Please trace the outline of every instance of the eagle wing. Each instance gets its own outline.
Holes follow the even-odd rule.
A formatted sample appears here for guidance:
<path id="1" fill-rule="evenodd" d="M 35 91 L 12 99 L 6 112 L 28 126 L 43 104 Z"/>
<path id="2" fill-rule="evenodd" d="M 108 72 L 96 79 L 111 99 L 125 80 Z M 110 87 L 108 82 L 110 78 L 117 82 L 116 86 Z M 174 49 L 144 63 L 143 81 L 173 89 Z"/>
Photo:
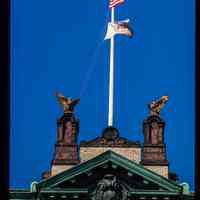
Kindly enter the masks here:
<path id="1" fill-rule="evenodd" d="M 149 106 L 150 109 L 154 110 L 159 112 L 164 106 L 168 100 L 169 97 L 167 96 L 162 96 L 158 101 L 154 102 L 152 102 Z"/>
<path id="2" fill-rule="evenodd" d="M 68 100 L 60 93 L 56 93 L 56 96 L 58 100 L 61 105 L 66 105 Z"/>
<path id="3" fill-rule="evenodd" d="M 79 103 L 80 101 L 80 99 L 74 99 L 73 101 L 72 99 L 71 106 L 73 107 Z"/>

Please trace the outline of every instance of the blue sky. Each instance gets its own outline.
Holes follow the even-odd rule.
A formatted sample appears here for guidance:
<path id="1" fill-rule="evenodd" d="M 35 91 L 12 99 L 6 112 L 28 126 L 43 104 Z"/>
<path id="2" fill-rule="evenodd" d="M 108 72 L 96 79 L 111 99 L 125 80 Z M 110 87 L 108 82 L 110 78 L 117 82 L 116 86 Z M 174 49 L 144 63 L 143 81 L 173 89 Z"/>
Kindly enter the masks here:
<path id="1" fill-rule="evenodd" d="M 11 42 L 11 86 L 11 112 L 12 118 L 11 135 L 10 184 L 11 188 L 29 188 L 31 181 L 39 180 L 42 172 L 50 168 L 50 163 L 53 157 L 54 145 L 56 138 L 56 120 L 62 113 L 54 95 L 57 90 L 68 96 L 75 97 L 81 97 L 81 101 L 75 111 L 80 120 L 80 127 L 79 140 L 91 139 L 101 134 L 102 130 L 107 126 L 109 61 L 109 41 L 103 41 L 107 17 L 109 13 L 107 0 L 96 0 L 72 1 L 60 0 L 56 1 L 38 0 L 24 0 L 18 1 L 12 0 Z M 170 99 L 162 113 L 162 117 L 166 122 L 165 137 L 168 159 L 170 163 L 170 170 L 178 174 L 181 182 L 188 182 L 194 189 L 194 116 L 195 112 L 194 103 L 194 62 L 195 54 L 194 50 L 195 18 L 194 0 L 170 0 L 166 1 L 154 0 L 144 0 L 140 1 L 132 0 L 126 0 L 125 4 L 118 7 L 116 11 L 116 18 L 122 20 L 129 17 L 135 32 L 135 37 L 131 39 L 121 36 L 116 36 L 116 45 L 115 60 L 116 64 L 115 79 L 114 126 L 118 128 L 122 136 L 135 140 L 143 141 L 142 128 L 142 122 L 148 115 L 147 105 L 150 101 L 163 95 L 169 95 Z M 136 21 L 132 21 L 136 16 Z"/>

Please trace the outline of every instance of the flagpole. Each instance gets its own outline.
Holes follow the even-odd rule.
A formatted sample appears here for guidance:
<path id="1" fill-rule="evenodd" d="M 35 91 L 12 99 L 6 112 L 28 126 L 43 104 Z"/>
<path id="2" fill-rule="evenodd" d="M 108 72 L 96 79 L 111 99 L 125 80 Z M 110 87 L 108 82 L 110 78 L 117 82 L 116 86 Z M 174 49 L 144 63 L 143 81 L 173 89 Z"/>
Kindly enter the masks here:
<path id="1" fill-rule="evenodd" d="M 110 41 L 111 41 L 110 46 L 110 70 L 109 74 L 110 72 L 109 79 L 109 104 L 108 121 L 108 126 L 113 126 L 113 107 L 114 91 L 114 36 L 113 36 Z M 114 23 L 115 19 L 115 9 L 116 8 L 112 7 L 111 12 L 111 23 Z"/>

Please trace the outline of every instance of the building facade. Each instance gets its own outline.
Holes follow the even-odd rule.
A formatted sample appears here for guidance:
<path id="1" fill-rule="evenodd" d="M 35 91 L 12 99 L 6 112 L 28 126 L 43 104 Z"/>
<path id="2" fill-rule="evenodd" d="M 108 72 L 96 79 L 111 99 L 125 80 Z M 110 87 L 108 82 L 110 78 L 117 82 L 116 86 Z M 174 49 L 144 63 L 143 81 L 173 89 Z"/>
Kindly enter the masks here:
<path id="1" fill-rule="evenodd" d="M 79 119 L 74 115 L 73 108 L 66 108 L 64 112 L 63 116 L 58 119 L 57 124 L 57 136 L 54 153 L 50 169 L 42 174 L 42 180 L 38 182 L 33 182 L 29 190 L 10 190 L 10 199 L 32 199 L 39 200 L 54 199 L 109 200 L 114 199 L 119 200 L 146 199 L 170 200 L 173 199 L 193 199 L 193 196 L 189 190 L 188 184 L 180 184 L 175 173 L 171 173 L 169 167 L 169 163 L 167 159 L 165 139 L 164 138 L 165 123 L 158 113 L 151 113 L 143 122 L 143 126 L 144 142 L 142 143 L 122 137 L 118 130 L 113 127 L 106 127 L 101 134 L 93 140 L 87 141 L 81 141 L 79 145 L 77 142 L 79 131 Z"/>

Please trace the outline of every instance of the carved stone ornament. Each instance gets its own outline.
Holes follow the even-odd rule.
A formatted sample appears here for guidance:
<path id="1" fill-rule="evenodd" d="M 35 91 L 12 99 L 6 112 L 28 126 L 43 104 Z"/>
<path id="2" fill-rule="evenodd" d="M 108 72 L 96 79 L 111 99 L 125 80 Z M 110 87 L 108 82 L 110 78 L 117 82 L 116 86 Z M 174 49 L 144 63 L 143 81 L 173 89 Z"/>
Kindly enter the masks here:
<path id="1" fill-rule="evenodd" d="M 140 142 L 131 141 L 123 137 L 120 137 L 119 132 L 116 128 L 112 127 L 106 127 L 108 128 L 104 129 L 101 137 L 98 137 L 93 140 L 87 141 L 81 141 L 80 146 L 83 147 L 140 147 Z"/>
<path id="2" fill-rule="evenodd" d="M 127 190 L 120 181 L 117 180 L 117 177 L 111 174 L 106 174 L 103 179 L 98 182 L 96 187 L 94 191 L 91 196 L 91 199 L 94 200 L 127 200 L 128 198 L 128 192 Z"/>

